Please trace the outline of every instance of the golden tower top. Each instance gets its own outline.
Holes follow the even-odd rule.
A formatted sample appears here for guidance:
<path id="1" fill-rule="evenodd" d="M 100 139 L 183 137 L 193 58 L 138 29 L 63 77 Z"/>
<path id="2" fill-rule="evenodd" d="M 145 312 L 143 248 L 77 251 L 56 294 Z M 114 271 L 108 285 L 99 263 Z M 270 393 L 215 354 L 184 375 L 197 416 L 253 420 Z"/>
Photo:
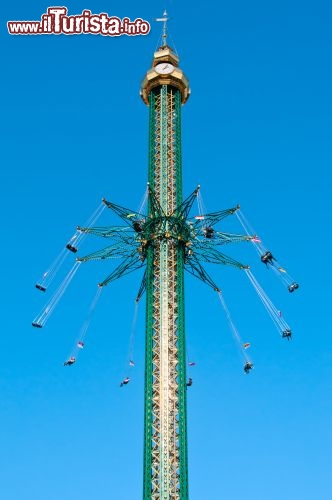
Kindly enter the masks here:
<path id="1" fill-rule="evenodd" d="M 190 93 L 189 83 L 182 70 L 178 67 L 179 63 L 179 58 L 172 48 L 167 45 L 167 23 L 168 19 L 167 14 L 165 10 L 163 18 L 156 19 L 156 21 L 162 21 L 164 24 L 162 37 L 163 43 L 154 54 L 152 66 L 148 71 L 142 83 L 141 87 L 140 94 L 145 104 L 149 105 L 149 95 L 152 89 L 164 85 L 169 85 L 180 90 L 182 105 L 188 100 Z"/>

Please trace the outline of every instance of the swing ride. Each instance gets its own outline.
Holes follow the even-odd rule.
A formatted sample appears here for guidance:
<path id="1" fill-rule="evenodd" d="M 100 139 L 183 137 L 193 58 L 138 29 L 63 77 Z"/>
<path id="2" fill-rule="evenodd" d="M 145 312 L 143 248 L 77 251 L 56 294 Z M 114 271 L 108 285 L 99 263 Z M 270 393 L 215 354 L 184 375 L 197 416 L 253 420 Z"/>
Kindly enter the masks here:
<path id="1" fill-rule="evenodd" d="M 240 206 L 211 213 L 203 213 L 203 204 L 199 186 L 171 215 L 166 215 L 149 184 L 141 206 L 137 212 L 114 204 L 103 198 L 102 203 L 84 226 L 78 226 L 76 232 L 70 241 L 82 243 L 85 236 L 89 234 L 101 237 L 109 241 L 109 245 L 102 249 L 81 257 L 77 257 L 72 267 L 49 301 L 31 324 L 37 328 L 42 328 L 51 315 L 76 273 L 80 264 L 95 260 L 124 259 L 99 285 L 82 326 L 74 349 L 64 366 L 75 364 L 79 350 L 84 349 L 84 341 L 103 287 L 129 273 L 146 266 L 146 261 L 149 249 L 154 247 L 156 241 L 164 239 L 180 245 L 184 256 L 184 268 L 191 274 L 204 282 L 217 292 L 231 331 L 243 353 L 245 374 L 254 367 L 247 353 L 250 343 L 243 342 L 233 322 L 222 292 L 201 264 L 203 262 L 230 265 L 244 271 L 282 338 L 290 340 L 292 336 L 292 331 L 280 311 L 275 306 L 255 277 L 248 265 L 244 265 L 219 251 L 218 247 L 232 243 L 251 242 L 258 252 L 261 262 L 272 269 L 291 293 L 300 287 L 279 264 L 271 252 L 266 249 L 240 210 Z M 67 255 L 62 251 L 35 286 L 41 291 L 45 292 L 55 279 L 57 274 Z M 147 274 L 145 270 L 136 299 L 132 333 L 130 339 L 130 352 L 129 367 L 134 367 L 132 342 L 133 344 L 139 302 L 147 287 Z M 246 234 L 227 233 L 218 230 L 214 227 L 225 218 L 235 214 Z M 122 219 L 125 225 L 121 226 L 94 226 L 106 207 Z M 196 200 L 199 215 L 189 217 L 190 210 Z M 64 249 L 75 254 L 79 249 L 68 243 Z M 148 203 L 152 209 L 152 217 L 142 213 Z M 195 362 L 189 361 L 188 367 L 195 366 Z"/>
<path id="2" fill-rule="evenodd" d="M 190 96 L 189 82 L 179 67 L 179 57 L 167 44 L 167 13 L 157 20 L 163 22 L 162 44 L 154 54 L 152 65 L 146 74 L 141 87 L 141 97 L 149 109 L 149 156 L 148 183 L 142 204 L 137 211 L 116 204 L 103 198 L 101 203 L 85 225 L 79 227 L 35 286 L 43 295 L 52 286 L 60 268 L 69 257 L 75 259 L 71 268 L 42 310 L 31 323 L 34 328 L 44 327 L 79 269 L 90 261 L 119 259 L 120 263 L 100 282 L 80 331 L 74 347 L 64 366 L 72 366 L 77 363 L 79 354 L 85 349 L 86 338 L 96 306 L 105 287 L 121 277 L 140 269 L 144 271 L 135 302 L 135 309 L 129 343 L 128 370 L 135 367 L 134 346 L 136 317 L 141 298 L 146 295 L 144 469 L 143 500 L 188 500 L 187 429 L 186 405 L 187 391 L 193 384 L 193 377 L 187 378 L 186 370 L 195 366 L 195 361 L 186 357 L 184 322 L 184 271 L 199 279 L 216 292 L 230 329 L 243 358 L 242 370 L 247 376 L 255 366 L 249 356 L 250 343 L 242 339 L 226 304 L 224 293 L 205 268 L 205 264 L 217 264 L 232 267 L 243 273 L 253 287 L 281 337 L 290 341 L 292 332 L 281 311 L 277 309 L 247 264 L 243 264 L 223 252 L 223 246 L 239 243 L 253 244 L 261 262 L 275 274 L 291 294 L 300 287 L 278 262 L 272 252 L 265 247 L 242 213 L 239 206 L 208 213 L 204 207 L 199 186 L 183 201 L 182 188 L 181 111 Z M 104 248 L 81 256 L 80 248 L 88 234 L 102 238 L 108 243 Z M 106 208 L 122 221 L 121 225 L 101 226 L 95 225 Z M 228 217 L 238 220 L 245 234 L 223 232 L 223 220 Z M 129 384 L 133 378 L 127 372 L 120 382 L 121 389 Z M 193 204 L 197 202 L 197 210 L 194 215 Z"/>

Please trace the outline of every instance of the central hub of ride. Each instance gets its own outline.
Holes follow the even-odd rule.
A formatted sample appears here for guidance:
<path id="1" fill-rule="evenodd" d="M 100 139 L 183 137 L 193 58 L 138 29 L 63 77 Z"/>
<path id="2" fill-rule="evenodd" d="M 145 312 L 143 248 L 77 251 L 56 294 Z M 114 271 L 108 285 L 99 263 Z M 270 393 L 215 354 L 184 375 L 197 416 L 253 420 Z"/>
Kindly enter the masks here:
<path id="1" fill-rule="evenodd" d="M 186 254 L 188 248 L 191 244 L 191 239 L 193 236 L 193 230 L 190 224 L 185 220 L 183 216 L 161 216 L 159 217 L 152 217 L 151 219 L 134 222 L 133 227 L 135 231 L 139 234 L 138 239 L 140 246 L 138 247 L 138 251 L 141 255 L 141 259 L 146 260 L 148 247 L 155 245 L 157 241 L 165 241 L 172 245 L 176 246 L 183 249 L 184 254 Z"/>

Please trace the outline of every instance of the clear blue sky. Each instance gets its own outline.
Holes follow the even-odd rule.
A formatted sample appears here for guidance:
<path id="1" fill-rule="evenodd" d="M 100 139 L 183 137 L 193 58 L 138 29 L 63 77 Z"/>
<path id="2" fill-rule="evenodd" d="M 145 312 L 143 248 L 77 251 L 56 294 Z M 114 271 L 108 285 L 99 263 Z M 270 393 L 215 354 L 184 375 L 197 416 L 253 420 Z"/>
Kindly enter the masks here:
<path id="1" fill-rule="evenodd" d="M 242 210 L 264 241 L 302 286 L 295 294 L 289 294 L 271 272 L 264 269 L 251 245 L 228 247 L 226 251 L 249 265 L 293 328 L 293 342 L 283 342 L 241 270 L 218 267 L 209 269 L 223 290 L 235 323 L 244 339 L 252 343 L 250 353 L 256 366 L 250 376 L 244 376 L 240 359 L 216 294 L 189 275 L 186 280 L 186 327 L 189 355 L 198 365 L 191 372 L 194 382 L 188 394 L 190 500 L 295 500 L 331 500 L 331 365 L 332 359 L 330 286 L 331 102 L 331 4 L 327 1 L 300 1 L 172 2 L 65 2 L 70 14 L 79 14 L 84 8 L 117 16 L 152 20 L 167 7 L 172 18 L 170 30 L 193 92 L 183 111 L 184 190 L 187 195 L 200 183 L 205 204 L 210 211 L 241 204 Z M 7 20 L 39 19 L 49 5 L 38 0 L 32 3 L 16 1 L 3 5 L 1 19 L 1 212 L 2 216 L 1 285 L 2 317 L 0 343 L 0 473 L 1 497 L 5 500 L 139 500 L 142 496 L 144 335 L 144 300 L 140 306 L 132 384 L 121 390 L 118 386 L 125 370 L 134 300 L 140 281 L 139 272 L 105 288 L 78 364 L 65 370 L 62 365 L 74 343 L 98 283 L 111 271 L 112 262 L 83 265 L 46 327 L 41 330 L 31 328 L 31 321 L 44 304 L 45 298 L 33 286 L 72 234 L 76 225 L 84 223 L 103 197 L 136 210 L 147 183 L 148 110 L 139 97 L 139 84 L 150 65 L 161 28 L 154 25 L 149 36 L 109 38 L 98 36 L 8 36 L 6 25 Z M 234 218 L 224 229 L 236 232 L 241 230 Z M 103 224 L 116 223 L 109 213 L 105 214 Z M 104 242 L 91 238 L 90 243 L 97 250 Z"/>

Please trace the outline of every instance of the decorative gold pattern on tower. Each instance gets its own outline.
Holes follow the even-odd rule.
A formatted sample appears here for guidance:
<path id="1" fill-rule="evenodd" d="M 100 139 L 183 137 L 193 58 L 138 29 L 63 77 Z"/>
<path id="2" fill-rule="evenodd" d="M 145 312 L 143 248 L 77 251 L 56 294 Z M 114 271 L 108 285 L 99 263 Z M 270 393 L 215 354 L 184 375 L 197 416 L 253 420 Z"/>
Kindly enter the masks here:
<path id="1" fill-rule="evenodd" d="M 152 197 L 160 208 L 155 212 L 150 200 L 149 215 L 150 222 L 156 229 L 152 235 L 153 245 L 149 248 L 147 256 L 147 293 L 146 372 L 145 389 L 146 395 L 145 424 L 144 500 L 188 500 L 187 467 L 186 409 L 186 376 L 185 361 L 183 280 L 184 266 L 184 245 L 174 233 L 173 226 L 177 208 L 182 204 L 181 121 L 181 105 L 186 102 L 190 94 L 188 81 L 179 67 L 179 58 L 166 43 L 155 52 L 151 69 L 147 72 L 141 87 L 141 98 L 150 108 L 149 190 Z"/>

